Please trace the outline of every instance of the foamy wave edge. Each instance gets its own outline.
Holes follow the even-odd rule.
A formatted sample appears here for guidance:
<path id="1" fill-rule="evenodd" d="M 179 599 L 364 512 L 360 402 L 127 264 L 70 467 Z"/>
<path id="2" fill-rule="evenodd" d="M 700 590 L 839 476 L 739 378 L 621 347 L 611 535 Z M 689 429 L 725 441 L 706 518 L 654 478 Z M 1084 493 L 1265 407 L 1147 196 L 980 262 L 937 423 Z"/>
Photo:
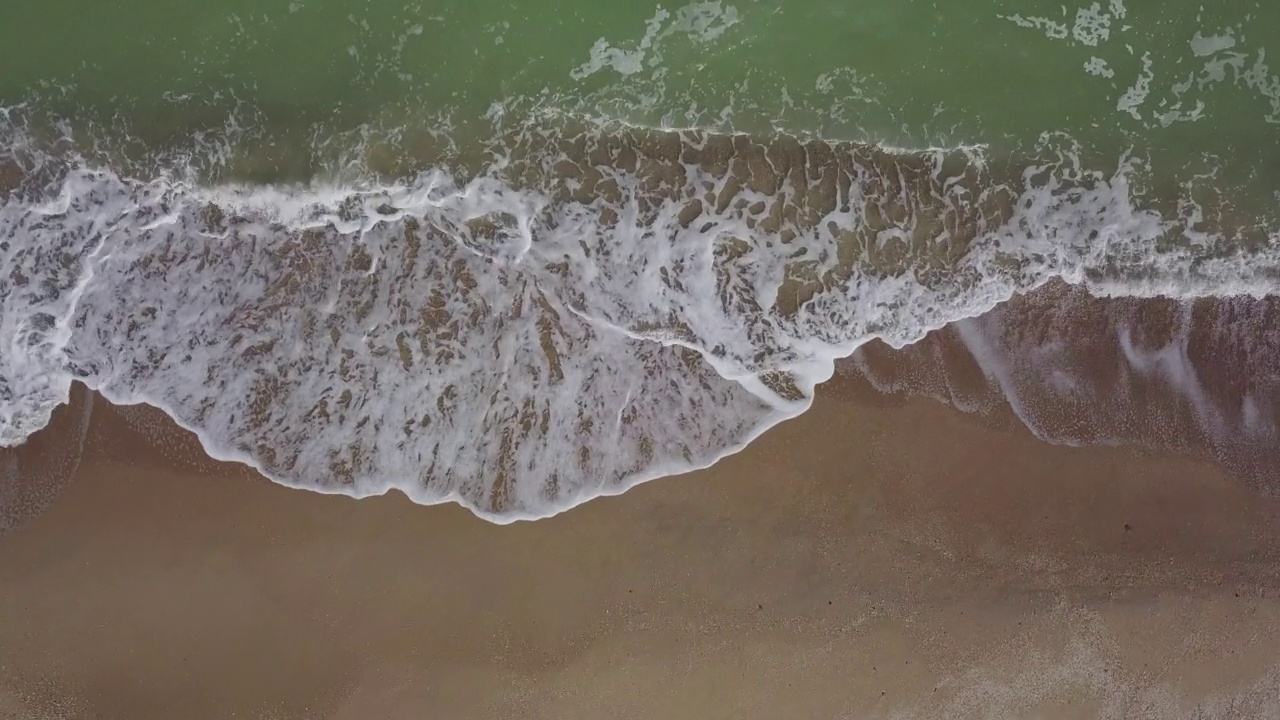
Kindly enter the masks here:
<path id="1" fill-rule="evenodd" d="M 202 187 L 165 177 L 144 183 L 82 166 L 65 174 L 54 197 L 5 199 L 0 212 L 8 298 L 0 326 L 7 348 L 0 444 L 15 445 L 44 424 L 78 378 L 116 404 L 151 404 L 197 435 L 211 457 L 245 463 L 282 485 L 362 497 L 399 489 L 418 504 L 458 503 L 493 523 L 549 517 L 595 497 L 617 494 L 648 480 L 702 468 L 742 449 L 770 427 L 805 410 L 836 361 L 875 337 L 899 348 L 950 322 L 982 314 L 1008 298 L 1058 277 L 1101 294 L 1184 297 L 1272 293 L 1280 265 L 1279 238 L 1233 248 L 1226 232 L 1206 226 L 1203 208 L 1185 196 L 1171 200 L 1173 216 L 1135 207 L 1126 161 L 1112 174 L 1085 170 L 1071 150 L 1046 142 L 1046 160 L 997 179 L 974 149 L 907 153 L 797 139 L 760 144 L 746 137 L 640 131 L 618 137 L 588 137 L 589 151 L 560 140 L 498 158 L 488 171 L 464 181 L 437 169 L 400 184 L 347 187 Z"/>

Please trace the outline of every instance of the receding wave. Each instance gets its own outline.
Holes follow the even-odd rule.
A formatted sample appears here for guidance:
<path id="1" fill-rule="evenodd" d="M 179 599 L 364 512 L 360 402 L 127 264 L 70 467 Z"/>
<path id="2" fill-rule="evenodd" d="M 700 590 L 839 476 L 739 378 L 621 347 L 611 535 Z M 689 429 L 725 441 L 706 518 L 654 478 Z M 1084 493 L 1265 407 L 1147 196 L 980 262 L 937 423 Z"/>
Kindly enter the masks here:
<path id="1" fill-rule="evenodd" d="M 1089 168 L 1069 138 L 1049 135 L 1025 157 L 991 157 L 983 148 L 895 149 L 780 134 L 767 137 L 641 128 L 555 117 L 500 136 L 471 164 L 430 163 L 392 179 L 375 174 L 295 185 L 241 184 L 196 179 L 176 162 L 143 173 L 65 148 L 36 152 L 11 121 L 11 155 L 0 159 L 1 296 L 0 445 L 16 445 L 43 426 L 77 379 L 117 403 L 150 403 L 197 433 L 212 456 L 246 462 L 282 484 L 360 496 L 399 489 L 421 504 L 455 501 L 494 521 L 542 517 L 649 479 L 710 465 L 806 407 L 837 361 L 874 339 L 899 347 L 1057 278 L 1101 294 L 1186 297 L 1270 293 L 1280 268 L 1280 241 L 1274 227 L 1189 183 L 1162 194 L 1145 190 L 1142 163 L 1130 158 Z"/>
<path id="2" fill-rule="evenodd" d="M 893 349 L 879 343 L 866 344 L 840 370 L 864 376 L 882 392 L 927 395 L 970 413 L 996 418 L 1005 408 L 1038 437 L 1054 444 L 1137 446 L 1212 460 L 1256 490 L 1273 497 L 1280 487 L 1280 297 L 1098 298 L 1079 287 L 1053 282 L 1032 293 L 1017 296 L 981 316 L 958 321 L 905 348 Z"/>

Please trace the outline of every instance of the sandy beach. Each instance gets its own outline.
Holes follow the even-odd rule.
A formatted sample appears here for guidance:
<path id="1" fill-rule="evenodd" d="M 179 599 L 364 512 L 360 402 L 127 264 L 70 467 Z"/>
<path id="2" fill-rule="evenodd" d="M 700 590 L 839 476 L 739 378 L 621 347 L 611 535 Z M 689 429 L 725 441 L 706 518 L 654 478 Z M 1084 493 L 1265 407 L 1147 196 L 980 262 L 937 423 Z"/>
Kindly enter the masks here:
<path id="1" fill-rule="evenodd" d="M 1138 2 L 598 0 L 256 0 L 249 2 L 10 0 L 0 12 L 0 720 L 1280 720 L 1280 25 L 1280 0 Z"/>
<path id="2" fill-rule="evenodd" d="M 814 409 L 707 471 L 659 480 L 544 521 L 496 527 L 455 506 L 417 507 L 398 495 L 358 500 L 285 489 L 236 466 L 206 459 L 194 438 L 146 407 L 116 408 L 80 388 L 47 430 L 3 459 L 23 503 L 7 503 L 14 529 L 0 543 L 0 718 L 174 719 L 571 718 L 1260 718 L 1280 715 L 1280 508 L 1204 462 L 1115 448 L 1067 448 L 1042 443 L 1019 424 L 974 419 L 933 400 L 884 397 L 847 377 L 823 388 Z"/>

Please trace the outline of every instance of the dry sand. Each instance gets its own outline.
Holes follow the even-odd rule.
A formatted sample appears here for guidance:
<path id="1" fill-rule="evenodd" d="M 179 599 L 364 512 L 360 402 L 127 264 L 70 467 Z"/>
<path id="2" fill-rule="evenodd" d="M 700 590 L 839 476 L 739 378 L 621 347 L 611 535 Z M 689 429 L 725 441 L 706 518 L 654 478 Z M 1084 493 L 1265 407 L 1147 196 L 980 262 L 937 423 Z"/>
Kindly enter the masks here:
<path id="1" fill-rule="evenodd" d="M 494 527 L 455 506 L 419 507 L 396 495 L 359 501 L 280 488 L 237 466 L 205 460 L 193 438 L 146 408 L 113 408 L 81 391 L 44 434 L 0 459 L 10 475 L 10 515 L 36 516 L 0 539 L 0 718 L 191 719 L 561 718 L 694 720 L 768 718 L 1280 718 L 1280 518 L 1275 505 L 1203 462 L 1113 448 L 1067 448 L 1043 444 L 1019 425 L 979 422 L 930 399 L 885 399 L 848 379 L 822 393 L 813 410 L 707 471 L 657 481 L 545 521 Z"/>

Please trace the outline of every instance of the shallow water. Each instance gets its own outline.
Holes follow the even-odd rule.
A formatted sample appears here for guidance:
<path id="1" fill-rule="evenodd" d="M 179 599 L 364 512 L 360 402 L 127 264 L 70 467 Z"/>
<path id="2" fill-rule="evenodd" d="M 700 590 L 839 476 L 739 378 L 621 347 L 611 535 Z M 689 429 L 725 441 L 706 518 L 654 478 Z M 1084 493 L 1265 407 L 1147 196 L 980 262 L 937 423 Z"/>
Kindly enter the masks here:
<path id="1" fill-rule="evenodd" d="M 457 500 L 495 521 L 544 516 L 648 479 L 708 465 L 805 408 L 840 359 L 875 339 L 899 347 L 1056 279 L 1098 295 L 1198 297 L 1272 294 L 1280 268 L 1280 78 L 1267 64 L 1268 39 L 1280 36 L 1280 12 L 1259 2 L 1223 2 L 1208 12 L 1193 4 L 889 3 L 851 7 L 825 2 L 658 5 L 303 2 L 119 4 L 18 2 L 0 25 L 0 198 L 4 357 L 0 359 L 0 443 L 16 444 L 43 425 L 77 378 L 119 403 L 153 403 L 199 434 L 213 455 L 248 462 L 284 484 L 361 495 L 399 488 L 421 503 Z"/>

